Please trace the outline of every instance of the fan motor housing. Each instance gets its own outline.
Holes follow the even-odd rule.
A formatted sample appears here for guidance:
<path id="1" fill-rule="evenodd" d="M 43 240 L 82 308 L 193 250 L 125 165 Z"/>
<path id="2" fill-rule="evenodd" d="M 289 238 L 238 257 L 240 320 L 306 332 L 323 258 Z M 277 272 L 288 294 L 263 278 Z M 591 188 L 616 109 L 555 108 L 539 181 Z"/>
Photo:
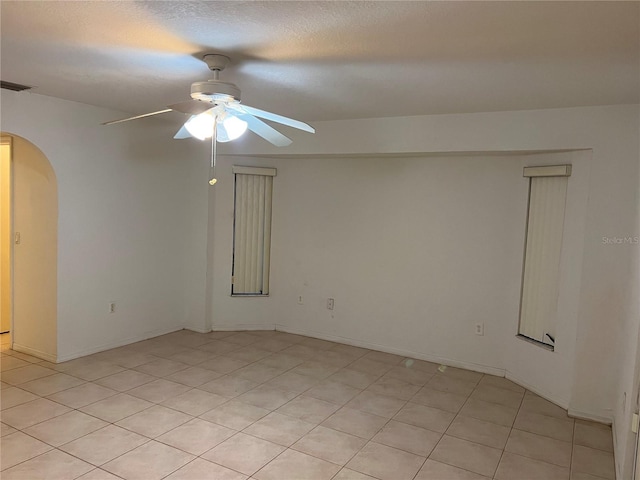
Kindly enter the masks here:
<path id="1" fill-rule="evenodd" d="M 191 85 L 191 97 L 198 100 L 212 102 L 214 103 L 218 101 L 221 102 L 240 101 L 241 91 L 235 84 L 216 80 L 210 80 L 208 81 L 196 82 Z"/>

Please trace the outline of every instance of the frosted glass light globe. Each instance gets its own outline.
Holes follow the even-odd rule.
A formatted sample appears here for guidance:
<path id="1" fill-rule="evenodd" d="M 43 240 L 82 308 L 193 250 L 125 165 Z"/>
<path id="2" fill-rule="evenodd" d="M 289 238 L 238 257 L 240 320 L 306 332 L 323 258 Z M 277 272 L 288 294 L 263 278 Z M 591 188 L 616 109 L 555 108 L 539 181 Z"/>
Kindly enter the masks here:
<path id="1" fill-rule="evenodd" d="M 197 115 L 192 116 L 184 125 L 188 132 L 194 137 L 200 140 L 204 140 L 211 137 L 213 133 L 214 118 L 210 110 Z"/>
<path id="2" fill-rule="evenodd" d="M 235 116 L 229 115 L 225 115 L 222 121 L 218 116 L 217 135 L 216 141 L 223 143 L 237 139 L 247 131 L 248 123 Z M 213 131 L 213 123 L 214 121 L 213 108 L 200 114 L 192 116 L 184 125 L 190 135 L 200 140 L 211 138 Z"/>
<path id="3" fill-rule="evenodd" d="M 217 142 L 226 142 L 234 140 L 243 135 L 246 131 L 248 126 L 247 122 L 235 116 L 227 115 L 225 119 L 220 123 L 218 124 L 217 137 Z"/>

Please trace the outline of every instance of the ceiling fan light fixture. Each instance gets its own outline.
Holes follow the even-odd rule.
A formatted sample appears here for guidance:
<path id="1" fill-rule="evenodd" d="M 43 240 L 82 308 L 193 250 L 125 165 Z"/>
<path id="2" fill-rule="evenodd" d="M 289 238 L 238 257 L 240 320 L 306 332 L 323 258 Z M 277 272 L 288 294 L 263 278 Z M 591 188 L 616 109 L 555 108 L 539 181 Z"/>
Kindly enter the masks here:
<path id="1" fill-rule="evenodd" d="M 235 140 L 241 136 L 246 132 L 248 126 L 247 122 L 233 115 L 228 115 L 218 124 L 217 135 L 217 141 L 222 143 Z"/>
<path id="2" fill-rule="evenodd" d="M 202 141 L 211 137 L 213 133 L 213 127 L 214 117 L 218 122 L 216 140 L 222 143 L 232 141 L 240 137 L 246 132 L 248 125 L 245 121 L 233 115 L 223 114 L 222 116 L 214 115 L 214 109 L 211 109 L 198 115 L 191 116 L 184 126 L 191 136 Z"/>
<path id="3" fill-rule="evenodd" d="M 196 115 L 191 116 L 184 125 L 187 130 L 193 137 L 203 141 L 204 140 L 212 136 L 214 122 L 214 118 L 210 110 L 206 111 L 206 112 Z"/>
<path id="4" fill-rule="evenodd" d="M 249 130 L 275 146 L 284 147 L 291 144 L 292 140 L 261 119 L 311 133 L 315 133 L 315 129 L 306 123 L 267 111 L 241 104 L 241 91 L 234 83 L 220 81 L 220 73 L 230 62 L 229 57 L 215 53 L 204 54 L 202 58 L 213 73 L 214 78 L 206 81 L 196 82 L 191 85 L 191 100 L 170 105 L 165 109 L 153 112 L 103 123 L 105 126 L 174 111 L 191 116 L 174 136 L 175 139 L 196 138 L 200 140 L 211 139 L 215 133 L 215 142 L 227 142 L 235 140 Z"/>

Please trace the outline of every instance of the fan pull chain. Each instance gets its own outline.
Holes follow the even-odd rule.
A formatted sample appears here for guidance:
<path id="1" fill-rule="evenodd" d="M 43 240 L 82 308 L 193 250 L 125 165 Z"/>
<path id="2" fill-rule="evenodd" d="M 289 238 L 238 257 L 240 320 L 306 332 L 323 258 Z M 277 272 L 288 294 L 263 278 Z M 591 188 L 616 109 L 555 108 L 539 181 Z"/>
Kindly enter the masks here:
<path id="1" fill-rule="evenodd" d="M 213 134 L 211 138 L 211 164 L 210 168 L 211 172 L 211 178 L 208 183 L 213 186 L 217 181 L 215 177 L 215 170 L 217 155 L 217 117 L 218 116 L 214 115 L 213 130 Z"/>

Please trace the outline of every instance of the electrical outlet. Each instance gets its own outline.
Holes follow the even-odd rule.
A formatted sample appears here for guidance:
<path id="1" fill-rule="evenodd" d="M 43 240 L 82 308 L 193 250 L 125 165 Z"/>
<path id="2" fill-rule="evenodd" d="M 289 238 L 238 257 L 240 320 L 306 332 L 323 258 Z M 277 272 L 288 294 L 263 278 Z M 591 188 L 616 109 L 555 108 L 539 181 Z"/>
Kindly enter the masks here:
<path id="1" fill-rule="evenodd" d="M 482 323 L 477 323 L 475 327 L 475 334 L 481 336 L 485 335 L 484 334 L 484 324 Z"/>
<path id="2" fill-rule="evenodd" d="M 116 303 L 114 302 L 110 302 L 109 305 L 109 313 L 115 313 L 116 309 Z"/>
<path id="3" fill-rule="evenodd" d="M 332 298 L 328 298 L 327 301 L 327 309 L 332 310 L 334 309 L 334 299 Z"/>
<path id="4" fill-rule="evenodd" d="M 303 298 L 303 296 L 301 295 L 299 295 L 297 301 L 298 304 L 301 305 L 304 303 Z"/>

